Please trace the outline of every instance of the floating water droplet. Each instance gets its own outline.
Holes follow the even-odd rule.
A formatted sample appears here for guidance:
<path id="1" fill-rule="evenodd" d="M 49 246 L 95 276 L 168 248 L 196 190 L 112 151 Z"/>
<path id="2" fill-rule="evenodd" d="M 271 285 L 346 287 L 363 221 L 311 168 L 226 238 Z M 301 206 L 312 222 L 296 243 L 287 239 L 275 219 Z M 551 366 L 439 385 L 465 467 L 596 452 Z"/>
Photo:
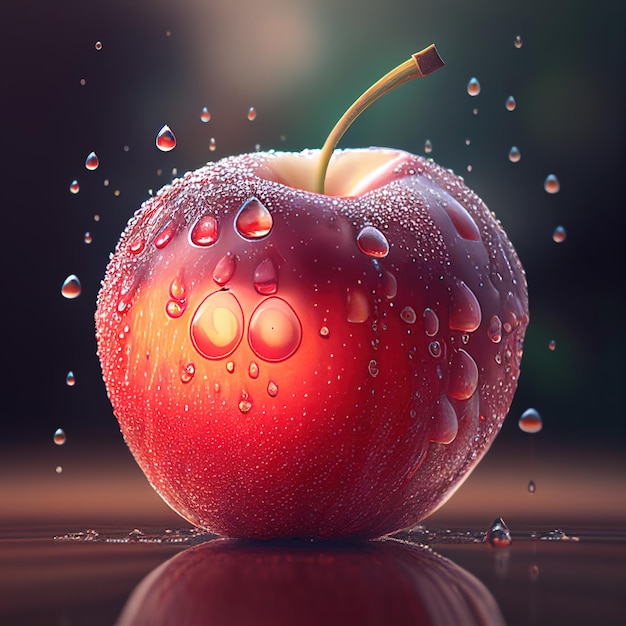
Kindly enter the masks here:
<path id="1" fill-rule="evenodd" d="M 441 345 L 439 341 L 434 341 L 429 344 L 428 349 L 431 356 L 435 358 L 439 358 L 440 357 L 442 353 L 442 349 Z"/>
<path id="2" fill-rule="evenodd" d="M 78 182 L 77 180 L 73 180 L 70 185 L 70 191 L 72 194 L 76 194 L 80 191 L 80 187 Z"/>
<path id="3" fill-rule="evenodd" d="M 508 111 L 511 111 L 515 110 L 516 106 L 516 101 L 514 97 L 513 96 L 509 96 L 506 101 L 505 106 Z"/>
<path id="4" fill-rule="evenodd" d="M 373 359 L 369 361 L 368 366 L 368 370 L 369 374 L 373 377 L 377 377 L 379 373 L 379 371 L 376 360 Z"/>
<path id="5" fill-rule="evenodd" d="M 557 226 L 554 231 L 552 236 L 553 240 L 557 243 L 561 243 L 565 240 L 567 235 L 566 232 L 565 228 L 562 226 Z"/>
<path id="6" fill-rule="evenodd" d="M 364 323 L 369 317 L 370 313 L 368 299 L 366 294 L 361 288 L 347 288 L 347 321 L 353 323 Z"/>
<path id="7" fill-rule="evenodd" d="M 165 309 L 167 314 L 170 318 L 175 319 L 180 318 L 186 310 L 186 304 L 173 299 L 169 299 L 166 305 Z"/>
<path id="8" fill-rule="evenodd" d="M 193 226 L 190 232 L 190 239 L 193 244 L 199 246 L 204 247 L 212 245 L 216 243 L 218 239 L 218 224 L 217 219 L 212 215 L 208 214 L 200 217 Z"/>
<path id="9" fill-rule="evenodd" d="M 451 330 L 458 330 L 466 332 L 473 332 L 480 326 L 482 315 L 481 308 L 478 299 L 472 291 L 463 281 L 459 281 L 456 285 L 456 289 L 452 292 L 452 301 L 449 316 L 449 326 Z"/>
<path id="10" fill-rule="evenodd" d="M 75 376 L 73 372 L 74 371 L 69 370 L 66 376 L 66 385 L 69 386 L 74 386 L 76 382 Z"/>
<path id="11" fill-rule="evenodd" d="M 471 140 L 468 138 L 466 138 L 465 143 L 466 146 L 469 146 L 471 144 Z"/>
<path id="12" fill-rule="evenodd" d="M 528 408 L 521 416 L 518 423 L 520 429 L 525 432 L 532 434 L 540 432 L 542 429 L 542 420 L 540 414 L 533 408 Z"/>
<path id="13" fill-rule="evenodd" d="M 248 108 L 247 117 L 249 121 L 253 121 L 256 119 L 257 115 L 256 109 L 253 107 Z"/>
<path id="14" fill-rule="evenodd" d="M 502 518 L 495 519 L 490 528 L 485 535 L 484 541 L 493 547 L 508 547 L 512 542 L 511 532 Z"/>
<path id="15" fill-rule="evenodd" d="M 468 83 L 467 88 L 467 93 L 471 96 L 476 96 L 480 93 L 481 89 L 479 81 L 473 76 Z"/>
<path id="16" fill-rule="evenodd" d="M 424 151 L 426 154 L 430 154 L 432 151 L 432 144 L 430 140 L 426 140 L 425 143 L 424 147 Z"/>
<path id="17" fill-rule="evenodd" d="M 427 336 L 432 337 L 436 335 L 439 331 L 439 319 L 435 311 L 430 308 L 426 308 L 423 313 L 424 332 Z"/>
<path id="18" fill-rule="evenodd" d="M 208 123 L 211 119 L 211 115 L 207 107 L 203 107 L 201 111 L 201 113 L 200 118 L 203 123 Z"/>
<path id="19" fill-rule="evenodd" d="M 511 162 L 519 162 L 521 159 L 521 153 L 519 149 L 515 146 L 512 146 L 508 154 L 508 157 Z"/>
<path id="20" fill-rule="evenodd" d="M 80 84 L 81 86 L 85 86 L 86 84 L 86 79 L 82 78 L 81 80 L 80 78 Z"/>
<path id="21" fill-rule="evenodd" d="M 63 471 L 62 465 L 61 467 L 60 465 L 56 467 L 55 470 L 57 474 L 61 474 Z"/>
<path id="22" fill-rule="evenodd" d="M 356 240 L 358 246 L 361 251 L 369 256 L 376 258 L 383 258 L 387 256 L 389 252 L 389 244 L 384 234 L 379 230 L 372 226 L 365 226 L 359 233 Z"/>
<path id="23" fill-rule="evenodd" d="M 276 268 L 271 259 L 265 258 L 255 269 L 253 277 L 253 282 L 255 290 L 262 295 L 271 295 L 277 292 L 278 282 L 278 276 Z"/>
<path id="24" fill-rule="evenodd" d="M 129 145 L 124 145 L 123 147 L 123 151 L 127 153 L 131 150 L 130 149 Z"/>
<path id="25" fill-rule="evenodd" d="M 231 280 L 236 270 L 236 257 L 230 252 L 229 252 L 221 258 L 216 265 L 212 276 L 214 281 L 221 286 L 223 286 Z"/>
<path id="26" fill-rule="evenodd" d="M 248 368 L 248 373 L 251 379 L 257 379 L 259 375 L 259 367 L 257 363 L 253 361 L 251 361 Z"/>
<path id="27" fill-rule="evenodd" d="M 327 326 L 322 326 L 319 331 L 319 335 L 324 338 L 328 338 L 330 333 L 330 332 Z"/>
<path id="28" fill-rule="evenodd" d="M 443 444 L 450 444 L 455 439 L 458 432 L 458 419 L 455 410 L 447 396 L 445 394 L 441 394 L 435 408 L 435 413 L 430 438 L 431 441 Z"/>
<path id="29" fill-rule="evenodd" d="M 243 237 L 247 239 L 258 239 L 267 236 L 271 231 L 273 224 L 273 219 L 271 214 L 267 208 L 255 197 L 251 197 L 241 207 L 235 219 L 235 227 L 238 233 Z"/>
<path id="30" fill-rule="evenodd" d="M 259 304 L 250 318 L 248 338 L 250 346 L 257 356 L 264 360 L 272 362 L 285 360 L 295 353 L 300 344 L 302 336 L 302 329 L 300 321 L 296 313 L 286 301 L 277 297 L 269 297 Z"/>
<path id="31" fill-rule="evenodd" d="M 101 50 L 103 46 L 101 41 L 97 41 L 95 44 L 95 49 L 99 51 L 100 50 Z"/>
<path id="32" fill-rule="evenodd" d="M 168 125 L 164 125 L 158 133 L 156 137 L 156 145 L 158 149 L 164 152 L 171 151 L 176 145 L 176 139 L 174 134 Z"/>
<path id="33" fill-rule="evenodd" d="M 70 274 L 64 281 L 61 288 L 61 293 L 65 298 L 69 299 L 73 299 L 77 297 L 81 294 L 82 288 L 79 278 L 74 274 Z"/>
<path id="34" fill-rule="evenodd" d="M 92 151 L 86 158 L 85 165 L 86 169 L 92 171 L 97 169 L 99 165 L 99 160 L 95 152 Z"/>
<path id="35" fill-rule="evenodd" d="M 530 494 L 534 494 L 536 490 L 536 485 L 534 481 L 532 480 L 530 480 L 527 487 Z"/>
<path id="36" fill-rule="evenodd" d="M 156 248 L 161 249 L 165 248 L 169 242 L 173 239 L 176 233 L 177 229 L 177 224 L 173 221 L 169 221 L 159 230 L 154 240 L 154 244 Z"/>
<path id="37" fill-rule="evenodd" d="M 237 347 L 242 339 L 244 323 L 243 314 L 240 304 L 232 293 L 225 291 L 218 291 L 206 297 L 198 307 L 193 315 L 190 327 L 191 338 L 194 346 L 201 355 L 208 359 L 221 359 L 231 354 Z"/>
<path id="38" fill-rule="evenodd" d="M 554 351 L 556 348 L 556 341 L 554 340 L 550 340 L 548 344 L 548 347 L 550 351 Z"/>
<path id="39" fill-rule="evenodd" d="M 522 47 L 522 40 L 520 35 L 515 36 L 514 45 L 518 49 Z"/>
<path id="40" fill-rule="evenodd" d="M 267 391 L 268 395 L 272 397 L 276 397 L 278 393 L 278 387 L 276 383 L 272 381 L 270 381 L 267 387 Z"/>
<path id="41" fill-rule="evenodd" d="M 478 366 L 475 361 L 468 352 L 463 349 L 459 349 L 453 355 L 451 364 L 449 385 L 448 392 L 451 397 L 457 400 L 467 400 L 475 393 L 478 384 L 479 374 Z"/>
<path id="42" fill-rule="evenodd" d="M 181 377 L 181 383 L 188 384 L 192 380 L 195 374 L 196 370 L 194 362 L 189 362 L 182 368 Z"/>
<path id="43" fill-rule="evenodd" d="M 491 341 L 495 343 L 500 343 L 502 336 L 502 323 L 500 319 L 497 315 L 493 315 L 490 319 L 489 324 L 487 330 L 487 334 Z"/>
<path id="44" fill-rule="evenodd" d="M 54 432 L 53 440 L 56 445 L 64 445 L 66 442 L 66 435 L 63 429 L 59 428 Z"/>
<path id="45" fill-rule="evenodd" d="M 474 108 L 472 112 L 474 115 L 478 115 L 478 108 Z"/>
<path id="46" fill-rule="evenodd" d="M 91 244 L 93 240 L 93 238 L 90 232 L 88 230 L 84 235 L 84 243 L 87 244 Z"/>
<path id="47" fill-rule="evenodd" d="M 560 189 L 560 184 L 556 176 L 551 174 L 546 177 L 544 184 L 544 188 L 547 193 L 554 194 L 558 193 Z"/>
<path id="48" fill-rule="evenodd" d="M 209 150 L 211 151 L 215 151 L 217 146 L 216 143 L 216 141 L 214 137 L 211 137 L 209 143 Z"/>

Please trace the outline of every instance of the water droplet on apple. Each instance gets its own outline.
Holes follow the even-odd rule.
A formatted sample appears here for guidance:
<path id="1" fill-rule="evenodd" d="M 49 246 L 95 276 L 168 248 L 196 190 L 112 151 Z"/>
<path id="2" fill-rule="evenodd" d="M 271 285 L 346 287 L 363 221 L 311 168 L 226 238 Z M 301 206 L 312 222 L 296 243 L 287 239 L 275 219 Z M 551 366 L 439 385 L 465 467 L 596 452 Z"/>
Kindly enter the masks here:
<path id="1" fill-rule="evenodd" d="M 493 315 L 490 319 L 489 324 L 487 330 L 487 334 L 490 339 L 493 343 L 499 343 L 502 338 L 502 323 L 500 319 L 497 315 Z"/>
<path id="2" fill-rule="evenodd" d="M 257 363 L 253 361 L 251 361 L 248 368 L 248 373 L 251 379 L 257 379 L 259 375 L 259 367 Z"/>
<path id="3" fill-rule="evenodd" d="M 567 235 L 566 232 L 565 228 L 562 226 L 557 226 L 554 231 L 552 236 L 553 240 L 557 243 L 561 243 L 565 240 Z"/>
<path id="4" fill-rule="evenodd" d="M 209 143 L 209 150 L 211 151 L 215 151 L 217 146 L 216 141 L 214 137 L 211 137 Z"/>
<path id="5" fill-rule="evenodd" d="M 269 396 L 274 397 L 276 397 L 278 393 L 278 387 L 276 383 L 272 381 L 269 381 L 267 388 L 267 392 Z"/>
<path id="6" fill-rule="evenodd" d="M 376 360 L 373 359 L 369 361 L 368 366 L 368 370 L 369 374 L 373 377 L 377 377 L 379 373 L 379 371 Z"/>
<path id="7" fill-rule="evenodd" d="M 435 341 L 430 342 L 428 349 L 431 356 L 435 358 L 439 358 L 441 356 L 442 352 L 442 347 L 440 343 L 440 342 L 435 340 Z"/>
<path id="8" fill-rule="evenodd" d="M 534 494 L 536 490 L 536 485 L 534 481 L 532 480 L 530 480 L 527 487 L 530 494 Z"/>
<path id="9" fill-rule="evenodd" d="M 548 347 L 550 351 L 554 351 L 556 348 L 556 341 L 554 340 L 550 340 L 548 344 Z"/>
<path id="10" fill-rule="evenodd" d="M 368 319 L 370 314 L 367 295 L 361 288 L 347 288 L 347 321 L 354 323 L 363 323 Z"/>
<path id="11" fill-rule="evenodd" d="M 73 299 L 77 297 L 81 294 L 82 288 L 79 278 L 74 274 L 70 274 L 64 281 L 61 288 L 61 293 L 65 298 L 69 299 Z"/>
<path id="12" fill-rule="evenodd" d="M 516 101 L 514 97 L 513 96 L 509 96 L 506 101 L 505 106 L 508 111 L 511 111 L 515 110 L 516 106 Z"/>
<path id="13" fill-rule="evenodd" d="M 73 180 L 70 185 L 70 191 L 72 194 L 76 194 L 79 192 L 80 188 L 79 184 L 77 180 Z"/>
<path id="14" fill-rule="evenodd" d="M 190 240 L 192 244 L 202 247 L 210 246 L 216 243 L 218 239 L 218 223 L 216 218 L 213 215 L 207 214 L 200 217 L 193 226 L 190 232 Z"/>
<path id="15" fill-rule="evenodd" d="M 271 231 L 273 224 L 273 219 L 271 214 L 267 208 L 256 198 L 252 197 L 245 202 L 240 209 L 235 220 L 235 227 L 238 233 L 243 237 L 247 239 L 258 239 L 267 236 Z"/>
<path id="16" fill-rule="evenodd" d="M 229 252 L 221 258 L 216 265 L 212 275 L 213 279 L 218 285 L 222 286 L 229 282 L 232 278 L 236 269 L 236 257 L 230 252 Z"/>
<path id="17" fill-rule="evenodd" d="M 181 377 L 181 383 L 187 384 L 192 381 L 196 371 L 194 362 L 189 362 L 182 368 Z"/>
<path id="18" fill-rule="evenodd" d="M 177 229 L 177 224 L 173 221 L 169 221 L 160 229 L 156 236 L 154 240 L 154 244 L 156 248 L 161 249 L 165 248 L 169 242 L 173 239 L 176 233 Z"/>
<path id="19" fill-rule="evenodd" d="M 522 40 L 520 35 L 515 36 L 514 45 L 518 49 L 522 47 Z"/>
<path id="20" fill-rule="evenodd" d="M 467 88 L 467 93 L 471 96 L 476 96 L 480 94 L 481 89 L 479 81 L 473 76 L 468 83 Z"/>
<path id="21" fill-rule="evenodd" d="M 206 123 L 210 121 L 211 117 L 211 115 L 207 107 L 203 107 L 201 111 L 201 113 L 200 118 L 202 122 Z"/>
<path id="22" fill-rule="evenodd" d="M 451 330 L 457 330 L 467 332 L 473 332 L 480 326 L 482 314 L 480 305 L 478 299 L 472 291 L 463 281 L 459 281 L 456 285 L 456 289 L 452 293 L 452 300 L 449 317 L 449 326 Z"/>
<path id="23" fill-rule="evenodd" d="M 221 359 L 231 354 L 237 347 L 242 339 L 244 323 L 243 313 L 239 302 L 232 293 L 225 291 L 218 291 L 206 297 L 198 307 L 191 320 L 190 331 L 192 342 L 197 351 L 204 357 L 208 359 Z"/>
<path id="24" fill-rule="evenodd" d="M 396 297 L 398 289 L 397 279 L 395 277 L 392 273 L 388 271 L 384 271 L 382 275 L 381 284 L 381 290 L 383 294 L 386 298 L 390 300 Z"/>
<path id="25" fill-rule="evenodd" d="M 169 293 L 172 298 L 176 300 L 180 301 L 184 300 L 185 296 L 186 288 L 181 276 L 175 276 L 172 280 L 169 287 Z"/>
<path id="26" fill-rule="evenodd" d="M 479 372 L 477 364 L 468 352 L 463 349 L 459 349 L 453 354 L 450 371 L 448 392 L 451 397 L 457 400 L 466 400 L 470 398 L 476 390 L 478 384 Z"/>
<path id="27" fill-rule="evenodd" d="M 447 396 L 445 394 L 441 394 L 435 408 L 434 419 L 430 435 L 430 440 L 437 443 L 445 444 L 449 444 L 456 438 L 458 431 L 458 419 L 455 410 Z"/>
<path id="28" fill-rule="evenodd" d="M 540 414 L 533 408 L 528 408 L 521 416 L 518 422 L 519 427 L 522 431 L 531 434 L 539 433 L 542 429 L 542 420 Z"/>
<path id="29" fill-rule="evenodd" d="M 158 133 L 156 139 L 156 145 L 158 149 L 165 152 L 170 151 L 176 146 L 176 139 L 174 134 L 168 125 L 164 125 Z"/>
<path id="30" fill-rule="evenodd" d="M 145 246 L 145 240 L 143 235 L 136 235 L 132 240 L 129 245 L 129 250 L 131 254 L 136 255 L 140 254 L 143 250 Z"/>
<path id="31" fill-rule="evenodd" d="M 357 244 L 360 250 L 369 256 L 377 258 L 383 258 L 387 256 L 389 252 L 389 244 L 384 234 L 376 228 L 372 226 L 365 226 L 359 233 L 357 236 Z"/>
<path id="32" fill-rule="evenodd" d="M 417 316 L 415 310 L 410 306 L 405 306 L 400 313 L 400 316 L 403 321 L 408 324 L 413 324 L 417 321 Z"/>
<path id="33" fill-rule="evenodd" d="M 547 193 L 554 194 L 558 193 L 560 189 L 560 184 L 556 176 L 551 174 L 546 177 L 544 184 L 544 188 Z"/>
<path id="34" fill-rule="evenodd" d="M 76 382 L 75 376 L 73 372 L 74 371 L 68 371 L 67 375 L 66 376 L 66 385 L 69 386 L 74 386 Z"/>
<path id="35" fill-rule="evenodd" d="M 250 318 L 248 339 L 251 348 L 261 359 L 272 362 L 285 360 L 295 353 L 299 346 L 302 338 L 302 326 L 295 312 L 285 300 L 277 297 L 269 297 L 259 304 Z"/>
<path id="36" fill-rule="evenodd" d="M 426 154 L 430 154 L 432 151 L 432 144 L 430 140 L 426 140 L 425 143 L 424 147 L 424 151 Z"/>
<path id="37" fill-rule="evenodd" d="M 324 338 L 328 338 L 330 334 L 329 328 L 326 326 L 322 326 L 319 331 L 319 335 Z"/>
<path id="38" fill-rule="evenodd" d="M 277 271 L 275 266 L 271 259 L 266 258 L 257 266 L 254 272 L 253 278 L 255 290 L 260 294 L 265 295 L 270 295 L 277 292 L 278 278 Z"/>
<path id="39" fill-rule="evenodd" d="M 226 364 L 226 368 L 227 372 L 231 374 L 234 373 L 235 369 L 235 365 L 233 361 L 228 361 Z M 218 391 L 217 388 L 216 391 Z"/>
<path id="40" fill-rule="evenodd" d="M 484 541 L 493 547 L 505 547 L 510 545 L 512 541 L 511 532 L 502 518 L 497 518 L 492 524 L 490 528 L 485 535 Z"/>
<path id="41" fill-rule="evenodd" d="M 480 241 L 480 232 L 474 220 L 466 209 L 460 203 L 453 199 L 449 201 L 441 204 L 442 207 L 449 217 L 460 236 L 465 239 L 476 241 Z"/>
<path id="42" fill-rule="evenodd" d="M 99 165 L 99 160 L 95 152 L 92 151 L 87 157 L 85 164 L 86 169 L 92 171 L 97 169 Z"/>
<path id="43" fill-rule="evenodd" d="M 513 162 L 515 163 L 520 161 L 521 159 L 521 153 L 519 149 L 515 146 L 512 146 L 508 154 L 509 161 Z"/>
<path id="44" fill-rule="evenodd" d="M 54 443 L 57 445 L 64 445 L 66 442 L 66 435 L 63 429 L 59 428 L 54 432 L 53 439 Z"/>
<path id="45" fill-rule="evenodd" d="M 247 117 L 249 121 L 253 121 L 256 119 L 257 115 L 256 109 L 253 107 L 248 108 Z"/>
<path id="46" fill-rule="evenodd" d="M 165 309 L 167 314 L 170 318 L 175 319 L 180 318 L 186 310 L 186 303 L 182 302 L 173 299 L 169 299 L 166 305 Z"/>
<path id="47" fill-rule="evenodd" d="M 435 311 L 430 308 L 426 308 L 423 313 L 424 332 L 427 336 L 432 337 L 438 333 L 439 329 L 439 319 Z"/>
<path id="48" fill-rule="evenodd" d="M 244 414 L 248 413 L 252 409 L 252 404 L 246 391 L 242 389 L 242 395 L 240 401 L 238 405 L 240 411 Z"/>

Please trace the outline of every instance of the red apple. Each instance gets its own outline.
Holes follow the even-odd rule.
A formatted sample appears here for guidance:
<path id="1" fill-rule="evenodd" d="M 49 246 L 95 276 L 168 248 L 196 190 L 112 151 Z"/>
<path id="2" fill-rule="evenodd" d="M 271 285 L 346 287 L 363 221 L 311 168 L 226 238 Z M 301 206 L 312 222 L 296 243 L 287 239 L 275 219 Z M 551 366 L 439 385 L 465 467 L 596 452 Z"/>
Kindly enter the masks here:
<path id="1" fill-rule="evenodd" d="M 333 152 L 322 193 L 309 190 L 323 160 L 319 151 L 247 154 L 218 161 L 176 180 L 143 205 L 127 227 L 108 266 L 96 312 L 98 349 L 108 393 L 128 446 L 155 489 L 172 508 L 195 525 L 229 537 L 372 538 L 413 525 L 443 504 L 483 456 L 501 427 L 516 388 L 528 310 L 524 271 L 503 229 L 479 197 L 449 170 L 403 151 L 377 148 Z"/>

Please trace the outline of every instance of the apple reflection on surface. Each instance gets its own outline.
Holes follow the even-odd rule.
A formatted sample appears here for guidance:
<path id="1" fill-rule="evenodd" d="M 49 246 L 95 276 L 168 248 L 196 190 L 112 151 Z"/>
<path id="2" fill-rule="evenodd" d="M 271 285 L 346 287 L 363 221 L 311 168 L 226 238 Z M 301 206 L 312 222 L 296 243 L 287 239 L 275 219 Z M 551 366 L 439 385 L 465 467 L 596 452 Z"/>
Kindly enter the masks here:
<path id="1" fill-rule="evenodd" d="M 480 581 L 457 565 L 426 548 L 392 540 L 384 540 L 361 544 L 267 544 L 224 539 L 216 539 L 185 550 L 151 572 L 133 591 L 118 620 L 118 626 L 127 626 L 184 624 L 189 626 L 211 624 L 299 625 L 370 624 L 418 625 L 429 626 L 454 624 L 494 626 L 505 624 L 495 599 Z"/>

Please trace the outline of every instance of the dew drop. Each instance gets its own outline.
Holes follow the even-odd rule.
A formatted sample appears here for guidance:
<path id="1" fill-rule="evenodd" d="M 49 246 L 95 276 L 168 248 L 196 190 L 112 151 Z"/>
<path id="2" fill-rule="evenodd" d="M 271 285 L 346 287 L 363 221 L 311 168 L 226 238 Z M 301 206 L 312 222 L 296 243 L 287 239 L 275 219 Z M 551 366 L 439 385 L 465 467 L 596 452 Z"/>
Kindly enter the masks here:
<path id="1" fill-rule="evenodd" d="M 480 326 L 482 314 L 480 305 L 478 299 L 468 286 L 463 281 L 459 281 L 452 295 L 452 302 L 449 317 L 449 325 L 450 329 L 466 332 L 473 332 Z"/>
<path id="2" fill-rule="evenodd" d="M 560 190 L 560 184 L 556 176 L 551 174 L 546 177 L 544 184 L 544 188 L 547 193 L 552 194 L 557 194 Z"/>
<path id="3" fill-rule="evenodd" d="M 208 214 L 200 217 L 193 226 L 190 232 L 190 240 L 195 246 L 206 247 L 215 244 L 218 239 L 218 224 L 217 219 L 212 215 Z"/>
<path id="4" fill-rule="evenodd" d="M 490 340 L 494 343 L 500 343 L 502 336 L 502 323 L 500 319 L 497 315 L 493 315 L 490 319 L 489 324 L 487 330 L 487 334 Z"/>
<path id="5" fill-rule="evenodd" d="M 431 356 L 435 358 L 439 358 L 440 357 L 442 353 L 442 349 L 441 345 L 439 341 L 434 341 L 429 344 L 428 349 Z"/>
<path id="6" fill-rule="evenodd" d="M 536 485 L 534 481 L 532 480 L 530 480 L 527 487 L 528 491 L 530 494 L 534 494 L 536 490 Z"/>
<path id="7" fill-rule="evenodd" d="M 449 386 L 448 392 L 451 397 L 457 400 L 467 400 L 475 393 L 478 384 L 479 374 L 478 366 L 475 361 L 468 352 L 463 349 L 459 349 L 453 355 L 451 364 Z"/>
<path id="8" fill-rule="evenodd" d="M 552 237 L 554 242 L 559 243 L 561 243 L 565 241 L 567 235 L 566 232 L 565 228 L 562 226 L 557 226 L 554 231 Z"/>
<path id="9" fill-rule="evenodd" d="M 417 316 L 415 310 L 410 306 L 405 306 L 400 313 L 400 316 L 403 321 L 408 324 L 413 324 L 417 321 Z"/>
<path id="10" fill-rule="evenodd" d="M 258 239 L 267 236 L 271 231 L 273 224 L 273 219 L 271 214 L 267 208 L 255 197 L 251 197 L 241 207 L 235 219 L 235 229 L 241 236 L 247 239 Z"/>
<path id="11" fill-rule="evenodd" d="M 480 93 L 481 89 L 479 81 L 473 76 L 468 83 L 467 88 L 467 93 L 471 96 L 476 96 Z"/>
<path id="12" fill-rule="evenodd" d="M 92 171 L 97 169 L 99 165 L 99 160 L 95 152 L 92 151 L 86 158 L 85 165 L 86 169 Z"/>
<path id="13" fill-rule="evenodd" d="M 56 445 L 64 445 L 66 442 L 66 435 L 63 429 L 59 428 L 54 432 L 53 440 Z"/>
<path id="14" fill-rule="evenodd" d="M 80 187 L 78 182 L 77 180 L 73 180 L 70 185 L 70 191 L 72 194 L 76 194 L 80 191 Z"/>
<path id="15" fill-rule="evenodd" d="M 323 338 L 328 338 L 330 334 L 329 328 L 326 326 L 322 326 L 319 331 L 319 335 Z"/>
<path id="16" fill-rule="evenodd" d="M 270 381 L 267 387 L 267 391 L 268 395 L 272 397 L 276 397 L 278 393 L 278 387 L 276 383 L 272 381 Z"/>
<path id="17" fill-rule="evenodd" d="M 225 291 L 218 291 L 206 297 L 198 307 L 193 315 L 190 326 L 190 333 L 193 345 L 202 356 L 208 359 L 221 359 L 231 354 L 237 347 L 242 339 L 244 322 L 242 310 L 238 300 L 232 293 Z"/>
<path id="18" fill-rule="evenodd" d="M 102 49 L 102 43 L 101 41 L 97 41 L 95 44 L 95 49 L 99 51 L 100 50 Z"/>
<path id="19" fill-rule="evenodd" d="M 512 146 L 508 154 L 508 160 L 515 163 L 520 161 L 521 159 L 521 153 L 519 149 L 515 146 Z"/>
<path id="20" fill-rule="evenodd" d="M 132 240 L 129 245 L 129 250 L 131 254 L 136 255 L 140 254 L 143 250 L 145 246 L 145 240 L 143 235 L 137 235 Z"/>
<path id="21" fill-rule="evenodd" d="M 266 361 L 274 362 L 286 359 L 294 354 L 300 345 L 302 337 L 302 327 L 299 319 L 292 307 L 283 299 L 276 297 L 269 297 L 259 304 L 250 318 L 248 337 L 250 346 L 257 356 Z"/>
<path id="22" fill-rule="evenodd" d="M 156 145 L 158 149 L 164 152 L 171 151 L 176 145 L 176 139 L 174 134 L 168 125 L 164 125 L 158 133 L 156 137 Z"/>
<path id="23" fill-rule="evenodd" d="M 207 107 L 203 107 L 201 111 L 201 113 L 200 118 L 203 123 L 208 123 L 211 119 L 211 115 Z"/>
<path id="24" fill-rule="evenodd" d="M 426 140 L 425 143 L 424 147 L 424 151 L 426 154 L 430 154 L 432 151 L 432 144 L 430 140 Z"/>
<path id="25" fill-rule="evenodd" d="M 517 35 L 514 40 L 514 46 L 519 49 L 520 48 L 522 47 L 522 40 L 520 35 Z"/>
<path id="26" fill-rule="evenodd" d="M 363 323 L 368 319 L 370 314 L 368 301 L 366 293 L 362 290 L 358 288 L 347 288 L 347 321 L 353 323 Z"/>
<path id="27" fill-rule="evenodd" d="M 212 137 L 209 142 L 209 150 L 211 151 L 215 151 L 217 146 L 215 138 Z"/>
<path id="28" fill-rule="evenodd" d="M 506 101 L 505 106 L 508 111 L 511 111 L 515 110 L 516 106 L 516 101 L 514 97 L 513 96 L 509 96 Z"/>
<path id="29" fill-rule="evenodd" d="M 173 299 L 169 299 L 167 303 L 165 308 L 168 316 L 173 319 L 176 319 L 181 317 L 185 311 L 186 307 L 186 304 Z"/>
<path id="30" fill-rule="evenodd" d="M 271 295 L 277 292 L 278 282 L 278 276 L 276 268 L 271 259 L 265 258 L 255 269 L 253 277 L 254 288 L 259 294 L 266 295 Z"/>
<path id="31" fill-rule="evenodd" d="M 73 372 L 74 371 L 68 371 L 67 375 L 66 376 L 66 385 L 69 386 L 74 386 L 76 382 L 75 376 Z"/>
<path id="32" fill-rule="evenodd" d="M 434 421 L 430 436 L 430 440 L 437 443 L 445 444 L 449 444 L 456 438 L 458 431 L 458 419 L 455 410 L 447 396 L 445 394 L 441 394 L 435 409 Z"/>
<path id="33" fill-rule="evenodd" d="M 528 408 L 521 416 L 518 422 L 519 427 L 522 431 L 531 434 L 539 433 L 542 429 L 542 419 L 538 412 L 533 408 Z"/>
<path id="34" fill-rule="evenodd" d="M 234 373 L 235 369 L 235 365 L 233 361 L 228 361 L 226 364 L 226 368 L 227 372 L 231 374 Z"/>
<path id="35" fill-rule="evenodd" d="M 221 258 L 216 265 L 212 275 L 213 279 L 218 285 L 223 286 L 231 280 L 236 270 L 236 257 L 230 252 L 229 252 Z"/>
<path id="36" fill-rule="evenodd" d="M 550 351 L 554 351 L 556 348 L 556 341 L 554 340 L 550 340 L 548 344 L 548 347 Z"/>
<path id="37" fill-rule="evenodd" d="M 188 384 L 192 380 L 194 376 L 196 371 L 195 366 L 193 362 L 189 362 L 182 368 L 181 377 L 181 383 Z"/>
<path id="38" fill-rule="evenodd" d="M 376 258 L 383 258 L 387 256 L 389 252 L 389 244 L 383 233 L 373 226 L 365 226 L 359 233 L 357 236 L 357 244 L 360 250 L 367 255 Z"/>
<path id="39" fill-rule="evenodd" d="M 439 329 L 439 319 L 435 311 L 430 308 L 426 308 L 423 313 L 424 332 L 427 336 L 432 337 L 438 333 Z"/>
<path id="40" fill-rule="evenodd" d="M 69 299 L 73 299 L 77 297 L 81 294 L 82 288 L 79 278 L 74 274 L 70 274 L 64 281 L 61 288 L 61 293 L 65 298 Z"/>
<path id="41" fill-rule="evenodd" d="M 493 547 L 504 547 L 508 546 L 512 543 L 512 539 L 510 531 L 508 527 L 502 518 L 497 518 L 492 524 L 490 528 L 485 535 L 484 541 Z"/>
<path id="42" fill-rule="evenodd" d="M 251 361 L 248 368 L 248 373 L 249 377 L 253 379 L 257 379 L 259 375 L 259 367 L 257 363 L 253 361 Z"/>
<path id="43" fill-rule="evenodd" d="M 254 107 L 250 107 L 247 113 L 247 117 L 249 121 L 253 121 L 255 120 L 257 116 L 257 112 L 255 108 Z"/>
<path id="44" fill-rule="evenodd" d="M 162 249 L 166 247 L 169 242 L 173 239 L 176 233 L 177 229 L 177 225 L 174 221 L 170 221 L 163 226 L 159 231 L 156 236 L 154 240 L 154 244 L 157 249 Z"/>
<path id="45" fill-rule="evenodd" d="M 378 365 L 376 360 L 373 359 L 369 361 L 368 366 L 368 370 L 369 374 L 373 377 L 377 377 L 379 373 Z"/>
<path id="46" fill-rule="evenodd" d="M 93 240 L 93 238 L 90 232 L 88 230 L 84 235 L 84 243 L 87 244 L 91 244 Z"/>

